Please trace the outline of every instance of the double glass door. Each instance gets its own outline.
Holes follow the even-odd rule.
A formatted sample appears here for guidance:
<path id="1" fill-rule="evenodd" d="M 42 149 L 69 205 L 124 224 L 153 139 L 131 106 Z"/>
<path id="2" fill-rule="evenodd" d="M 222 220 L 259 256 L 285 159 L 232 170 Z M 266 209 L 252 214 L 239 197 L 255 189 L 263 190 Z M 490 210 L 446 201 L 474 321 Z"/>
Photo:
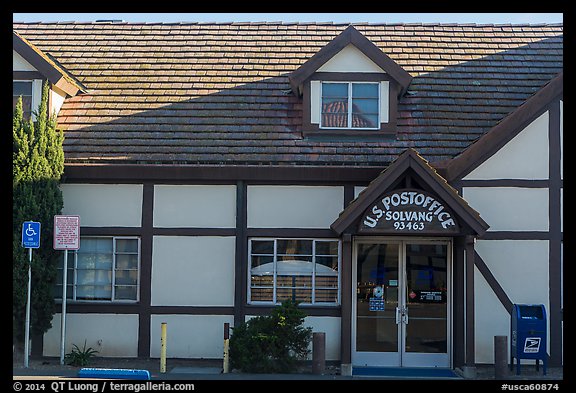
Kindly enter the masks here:
<path id="1" fill-rule="evenodd" d="M 358 366 L 425 367 L 450 367 L 450 294 L 449 290 L 450 276 L 450 242 L 446 240 L 414 240 L 356 239 L 355 244 L 355 264 L 353 280 L 356 284 L 356 291 L 353 301 L 353 335 L 352 364 Z"/>

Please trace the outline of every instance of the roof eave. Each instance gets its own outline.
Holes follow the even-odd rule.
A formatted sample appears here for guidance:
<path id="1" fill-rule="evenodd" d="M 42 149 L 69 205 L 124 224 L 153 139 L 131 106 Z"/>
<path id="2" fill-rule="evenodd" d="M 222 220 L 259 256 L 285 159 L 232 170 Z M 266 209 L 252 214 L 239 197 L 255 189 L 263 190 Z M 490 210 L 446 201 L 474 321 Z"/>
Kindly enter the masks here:
<path id="1" fill-rule="evenodd" d="M 70 96 L 75 96 L 80 92 L 87 93 L 86 88 L 74 80 L 72 76 L 66 71 L 52 61 L 47 54 L 43 52 L 15 31 L 13 31 L 13 49 L 42 74 L 52 84 L 63 91 Z"/>

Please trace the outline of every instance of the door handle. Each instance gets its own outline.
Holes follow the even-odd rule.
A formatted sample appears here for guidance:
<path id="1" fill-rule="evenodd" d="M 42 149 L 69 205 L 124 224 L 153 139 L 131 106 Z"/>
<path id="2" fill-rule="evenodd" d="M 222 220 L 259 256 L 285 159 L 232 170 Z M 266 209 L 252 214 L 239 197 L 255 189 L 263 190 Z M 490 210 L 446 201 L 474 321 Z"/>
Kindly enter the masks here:
<path id="1" fill-rule="evenodd" d="M 408 324 L 408 312 L 407 308 L 403 307 L 404 308 L 396 307 L 396 324 L 402 323 L 407 324 Z"/>

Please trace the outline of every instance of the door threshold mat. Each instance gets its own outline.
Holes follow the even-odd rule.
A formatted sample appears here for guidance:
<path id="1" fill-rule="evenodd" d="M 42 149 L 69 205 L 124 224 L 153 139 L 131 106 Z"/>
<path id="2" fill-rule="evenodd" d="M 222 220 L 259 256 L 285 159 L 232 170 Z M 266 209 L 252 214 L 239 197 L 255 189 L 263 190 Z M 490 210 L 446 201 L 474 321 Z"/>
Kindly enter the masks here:
<path id="1" fill-rule="evenodd" d="M 352 376 L 357 377 L 380 377 L 406 379 L 410 379 L 414 378 L 421 379 L 463 379 L 454 370 L 445 368 L 403 367 L 375 367 L 363 366 L 361 367 L 353 367 L 352 372 Z"/>

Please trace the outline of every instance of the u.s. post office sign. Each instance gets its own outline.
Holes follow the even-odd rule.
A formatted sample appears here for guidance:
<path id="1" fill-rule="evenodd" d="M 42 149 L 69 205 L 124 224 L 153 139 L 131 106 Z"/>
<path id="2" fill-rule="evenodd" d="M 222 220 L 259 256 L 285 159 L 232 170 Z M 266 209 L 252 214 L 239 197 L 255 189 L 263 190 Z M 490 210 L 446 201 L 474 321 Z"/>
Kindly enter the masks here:
<path id="1" fill-rule="evenodd" d="M 400 189 L 384 194 L 373 203 L 364 213 L 360 221 L 359 232 L 366 233 L 402 233 L 419 234 L 432 232 L 437 233 L 454 233 L 459 231 L 458 225 L 454 215 L 444 202 L 422 190 L 414 189 Z"/>

